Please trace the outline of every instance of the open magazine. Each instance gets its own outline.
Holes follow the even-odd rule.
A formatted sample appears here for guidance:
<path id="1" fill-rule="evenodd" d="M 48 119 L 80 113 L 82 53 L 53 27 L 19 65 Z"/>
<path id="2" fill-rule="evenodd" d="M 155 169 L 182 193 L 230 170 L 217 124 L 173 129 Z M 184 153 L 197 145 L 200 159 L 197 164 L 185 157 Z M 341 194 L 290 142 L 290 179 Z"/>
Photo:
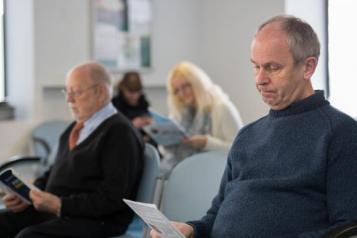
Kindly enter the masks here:
<path id="1" fill-rule="evenodd" d="M 29 204 L 33 203 L 32 202 L 29 196 L 29 193 L 32 188 L 36 188 L 34 186 L 26 183 L 20 179 L 15 175 L 11 169 L 9 169 L 2 172 L 1 171 L 0 177 L 0 181 L 3 186 L 7 191 L 11 193 L 15 193 L 17 195 L 25 202 Z"/>
<path id="2" fill-rule="evenodd" d="M 143 127 L 143 129 L 157 144 L 165 146 L 179 144 L 183 138 L 187 136 L 183 127 L 174 121 L 170 119 L 169 118 L 152 111 L 150 111 L 150 115 L 153 119 L 154 123 L 151 124 Z"/>
<path id="3" fill-rule="evenodd" d="M 150 228 L 155 230 L 162 235 L 161 236 L 161 237 L 166 238 L 185 238 L 185 236 L 176 229 L 171 223 L 167 217 L 160 212 L 157 208 L 155 204 L 144 203 L 132 201 L 133 200 L 123 199 L 124 202 L 143 220 Z"/>

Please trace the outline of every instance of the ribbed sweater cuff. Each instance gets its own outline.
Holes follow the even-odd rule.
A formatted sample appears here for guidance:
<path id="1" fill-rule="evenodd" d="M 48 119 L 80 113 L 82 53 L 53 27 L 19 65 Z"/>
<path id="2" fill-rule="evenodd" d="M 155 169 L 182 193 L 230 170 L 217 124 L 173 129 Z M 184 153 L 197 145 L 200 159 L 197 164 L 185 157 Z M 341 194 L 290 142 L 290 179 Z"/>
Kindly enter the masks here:
<path id="1" fill-rule="evenodd" d="M 194 238 L 205 238 L 210 237 L 209 230 L 211 229 L 207 229 L 207 224 L 204 223 L 200 221 L 190 221 L 186 223 L 190 225 L 193 227 L 194 231 Z"/>

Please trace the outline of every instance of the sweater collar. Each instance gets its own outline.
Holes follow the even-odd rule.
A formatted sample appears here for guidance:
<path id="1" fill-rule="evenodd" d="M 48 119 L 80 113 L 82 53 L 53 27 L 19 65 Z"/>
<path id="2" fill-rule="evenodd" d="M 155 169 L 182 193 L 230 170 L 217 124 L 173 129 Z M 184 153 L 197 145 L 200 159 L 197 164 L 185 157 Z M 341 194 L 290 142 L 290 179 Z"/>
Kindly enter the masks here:
<path id="1" fill-rule="evenodd" d="M 325 99 L 323 90 L 316 90 L 314 94 L 300 101 L 296 102 L 293 103 L 286 108 L 281 110 L 275 110 L 271 109 L 269 113 L 270 116 L 275 117 L 279 117 L 288 116 L 305 112 L 316 109 L 322 106 L 327 105 L 330 103 Z"/>

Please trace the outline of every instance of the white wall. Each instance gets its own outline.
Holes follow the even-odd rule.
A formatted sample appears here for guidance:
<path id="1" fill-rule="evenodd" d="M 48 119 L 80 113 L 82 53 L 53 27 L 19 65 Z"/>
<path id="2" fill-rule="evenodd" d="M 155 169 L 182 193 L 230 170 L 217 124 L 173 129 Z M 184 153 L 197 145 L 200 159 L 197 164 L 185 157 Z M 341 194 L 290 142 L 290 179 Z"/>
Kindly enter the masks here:
<path id="1" fill-rule="evenodd" d="M 91 14 L 90 1 L 86 0 L 33 0 L 34 6 L 34 40 L 35 58 L 34 62 L 35 76 L 37 84 L 36 96 L 36 115 L 38 115 L 36 121 L 41 121 L 56 118 L 70 118 L 70 114 L 68 110 L 63 96 L 60 91 L 64 84 L 64 81 L 67 71 L 77 64 L 91 59 L 91 31 L 90 26 L 91 20 L 90 18 Z"/>
<path id="2" fill-rule="evenodd" d="M 262 102 L 255 89 L 253 76 L 250 61 L 250 42 L 257 27 L 262 21 L 274 15 L 284 12 L 284 0 L 249 0 L 153 0 L 152 55 L 153 66 L 151 70 L 143 73 L 144 83 L 147 88 L 147 93 L 154 108 L 163 113 L 167 112 L 166 105 L 166 94 L 164 84 L 168 70 L 177 62 L 183 60 L 190 60 L 198 64 L 209 73 L 214 81 L 222 86 L 238 107 L 245 123 L 251 122 L 266 113 L 267 108 Z M 16 26 L 11 28 L 10 62 L 9 67 L 10 94 L 9 101 L 16 106 L 18 118 L 22 119 L 13 123 L 0 123 L 0 127 L 10 128 L 14 135 L 7 135 L 12 138 L 7 141 L 2 134 L 0 142 L 3 148 L 18 148 L 0 152 L 2 157 L 24 149 L 23 139 L 28 133 L 29 127 L 44 120 L 56 118 L 70 118 L 63 96 L 60 93 L 66 73 L 73 65 L 91 58 L 91 10 L 90 1 L 86 0 L 10 0 L 13 11 L 10 23 Z M 20 89 L 19 85 L 25 85 L 24 89 Z M 117 79 L 118 75 L 113 75 L 113 79 Z"/>
<path id="3" fill-rule="evenodd" d="M 29 150 L 28 145 L 29 145 L 28 140 L 32 125 L 31 123 L 24 121 L 4 121 L 0 123 L 0 129 L 1 133 L 0 140 L 0 162 L 14 155 L 18 155 L 20 154 L 24 155 L 28 155 Z"/>
<path id="4" fill-rule="evenodd" d="M 152 48 L 152 55 L 153 65 L 152 70 L 143 76 L 147 86 L 157 85 L 164 85 L 168 71 L 174 64 L 183 59 L 195 61 L 198 59 L 199 33 L 198 29 L 200 28 L 198 15 L 201 7 L 200 0 L 153 0 Z"/>
<path id="5" fill-rule="evenodd" d="M 252 122 L 266 113 L 268 108 L 262 101 L 260 96 L 256 91 L 252 67 L 250 60 L 250 47 L 251 41 L 257 28 L 261 23 L 274 15 L 282 14 L 284 10 L 284 0 L 271 0 L 267 1 L 259 0 L 226 0 L 222 1 L 210 0 L 202 0 L 202 16 L 201 20 L 200 49 L 199 56 L 203 67 L 211 76 L 214 81 L 220 85 L 229 95 L 239 110 L 243 119 L 244 123 Z"/>
<path id="6" fill-rule="evenodd" d="M 16 108 L 16 118 L 22 120 L 26 118 L 32 118 L 34 115 L 34 109 L 35 105 L 34 100 L 36 81 L 35 83 L 34 66 L 34 55 L 33 34 L 34 30 L 33 17 L 33 9 L 32 0 L 19 0 L 15 1 L 6 1 L 6 12 L 7 16 L 6 23 L 7 32 L 6 36 L 7 58 L 7 72 L 8 94 L 7 98 Z"/>
<path id="7" fill-rule="evenodd" d="M 33 6 L 31 0 L 19 0 L 15 1 L 7 1 L 6 7 L 6 13 L 10 19 L 18 19 L 15 21 L 6 21 L 6 27 L 11 30 L 7 32 L 7 66 L 8 94 L 7 100 L 16 107 L 16 121 L 0 121 L 0 160 L 4 160 L 10 156 L 17 154 L 25 154 L 27 151 L 27 144 L 29 132 L 32 125 L 29 121 L 24 119 L 34 117 L 36 84 L 34 73 L 34 62 L 33 31 Z"/>
<path id="8" fill-rule="evenodd" d="M 285 9 L 285 13 L 293 15 L 299 17 L 304 20 L 308 22 L 314 29 L 319 38 L 321 47 L 320 58 L 316 71 L 312 78 L 312 82 L 315 89 L 321 89 L 326 90 L 327 66 L 325 59 L 327 54 L 326 49 L 327 49 L 326 42 L 326 25 L 325 18 L 326 0 L 298 0 L 300 1 L 292 0 L 286 0 Z"/>

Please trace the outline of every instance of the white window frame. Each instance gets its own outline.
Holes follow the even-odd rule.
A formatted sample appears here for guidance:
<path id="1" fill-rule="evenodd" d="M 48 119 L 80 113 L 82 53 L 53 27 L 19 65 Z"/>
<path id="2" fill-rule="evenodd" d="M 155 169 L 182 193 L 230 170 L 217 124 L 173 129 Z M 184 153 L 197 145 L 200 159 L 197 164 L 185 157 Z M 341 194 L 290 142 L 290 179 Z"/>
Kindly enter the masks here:
<path id="1" fill-rule="evenodd" d="M 357 31 L 355 30 L 355 23 L 357 20 L 356 10 L 357 12 L 357 1 L 353 0 L 328 0 L 328 43 L 329 85 L 329 100 L 333 106 L 355 118 L 357 118 L 357 92 L 356 94 L 357 80 L 354 71 L 357 67 L 357 63 L 355 56 L 357 53 Z"/>
<path id="2" fill-rule="evenodd" d="M 5 18 L 4 10 L 5 8 L 5 0 L 0 0 L 0 102 L 1 102 L 5 101 L 6 91 L 6 75 L 5 64 L 6 66 L 5 59 L 5 54 L 6 56 L 5 47 L 5 22 L 4 24 Z"/>

